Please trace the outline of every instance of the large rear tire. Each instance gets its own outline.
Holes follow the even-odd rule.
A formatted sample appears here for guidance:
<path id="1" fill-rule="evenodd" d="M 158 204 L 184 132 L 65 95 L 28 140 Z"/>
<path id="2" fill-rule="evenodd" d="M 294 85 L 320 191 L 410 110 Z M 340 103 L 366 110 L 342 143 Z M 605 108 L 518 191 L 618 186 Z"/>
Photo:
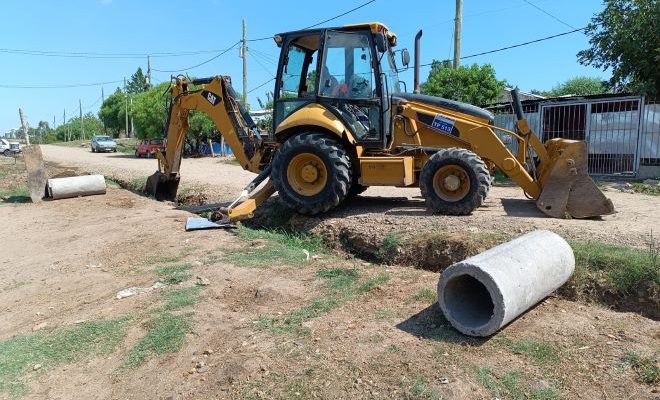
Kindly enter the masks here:
<path id="1" fill-rule="evenodd" d="M 312 215 L 330 210 L 342 202 L 348 195 L 352 180 L 352 172 L 349 156 L 337 140 L 320 133 L 303 133 L 287 140 L 279 149 L 275 155 L 272 165 L 271 177 L 282 201 L 286 206 L 304 214 Z"/>
<path id="2" fill-rule="evenodd" d="M 423 168 L 420 175 L 420 188 L 428 209 L 434 212 L 449 215 L 466 215 L 471 214 L 473 210 L 481 206 L 487 195 L 491 185 L 491 177 L 485 164 L 481 158 L 469 150 L 458 148 L 447 148 L 439 151 L 430 158 Z"/>

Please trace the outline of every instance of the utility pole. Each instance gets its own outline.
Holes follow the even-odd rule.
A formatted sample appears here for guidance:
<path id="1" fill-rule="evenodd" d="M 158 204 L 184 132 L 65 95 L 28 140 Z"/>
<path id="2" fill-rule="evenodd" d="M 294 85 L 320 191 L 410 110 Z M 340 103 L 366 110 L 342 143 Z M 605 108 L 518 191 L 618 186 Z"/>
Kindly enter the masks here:
<path id="1" fill-rule="evenodd" d="M 64 109 L 63 112 L 63 125 L 67 126 L 66 127 L 65 137 L 65 141 L 68 141 L 68 125 L 66 123 L 66 109 Z"/>
<path id="2" fill-rule="evenodd" d="M 19 108 L 19 115 L 22 127 L 24 133 L 24 137 L 26 141 L 26 145 L 29 146 L 30 144 L 29 134 L 29 130 L 26 122 L 25 121 L 24 114 L 22 108 Z"/>
<path id="3" fill-rule="evenodd" d="M 102 103 L 101 108 L 105 100 L 104 95 L 104 89 L 102 85 L 101 90 Z M 102 117 L 103 129 L 104 134 L 107 134 L 106 129 L 106 127 L 104 119 Z"/>
<path id="4" fill-rule="evenodd" d="M 54 129 L 56 125 L 56 117 L 54 113 L 53 120 L 53 126 L 52 128 Z"/>
<path id="5" fill-rule="evenodd" d="M 241 55 L 243 63 L 243 103 L 247 110 L 247 51 L 246 26 L 246 22 L 243 18 L 242 25 L 242 48 Z"/>
<path id="6" fill-rule="evenodd" d="M 462 4 L 463 0 L 456 0 L 456 13 L 455 20 L 454 43 L 454 55 L 453 66 L 456 70 L 460 65 L 461 41 L 462 13 Z"/>
<path id="7" fill-rule="evenodd" d="M 125 129 L 126 137 L 131 137 L 129 136 L 128 117 L 128 93 L 126 87 L 126 79 L 124 76 L 124 80 L 125 100 Z"/>
<path id="8" fill-rule="evenodd" d="M 147 58 L 147 85 L 149 89 L 151 86 L 151 73 L 150 59 L 150 55 L 148 55 Z"/>
<path id="9" fill-rule="evenodd" d="M 83 119 L 82 110 L 82 104 L 80 98 L 79 100 L 79 114 L 80 118 L 81 134 L 81 139 L 85 140 L 86 139 L 84 129 Z"/>

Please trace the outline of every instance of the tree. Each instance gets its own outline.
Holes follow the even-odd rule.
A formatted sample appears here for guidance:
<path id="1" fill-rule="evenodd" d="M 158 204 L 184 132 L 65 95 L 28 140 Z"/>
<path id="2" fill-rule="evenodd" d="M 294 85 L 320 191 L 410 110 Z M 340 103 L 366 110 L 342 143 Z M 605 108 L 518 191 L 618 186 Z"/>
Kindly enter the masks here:
<path id="1" fill-rule="evenodd" d="M 133 74 L 127 84 L 126 89 L 128 93 L 140 93 L 144 92 L 149 89 L 149 85 L 148 85 L 146 77 L 143 73 L 141 67 L 138 67 L 137 71 Z"/>
<path id="2" fill-rule="evenodd" d="M 58 126 L 54 133 L 47 136 L 46 142 L 57 141 L 74 140 L 82 139 L 82 135 L 80 123 L 80 117 L 76 117 L 71 119 L 65 124 Z M 86 139 L 90 139 L 94 135 L 101 133 L 103 128 L 101 120 L 99 119 L 90 112 L 83 116 L 83 123 Z M 66 135 L 68 131 L 70 137 Z"/>
<path id="3" fill-rule="evenodd" d="M 606 83 L 597 78 L 593 78 L 584 76 L 579 76 L 570 79 L 563 83 L 557 85 L 551 90 L 544 95 L 554 97 L 569 95 L 581 96 L 602 94 L 608 91 Z"/>
<path id="4" fill-rule="evenodd" d="M 125 111 L 126 103 L 125 94 L 118 87 L 117 90 L 103 102 L 99 112 L 99 117 L 107 129 L 114 135 L 119 134 L 120 130 L 125 130 Z"/>
<path id="5" fill-rule="evenodd" d="M 652 95 L 660 95 L 660 36 L 659 32 L 660 20 L 660 5 L 658 0 L 605 0 L 605 9 L 594 16 L 584 32 L 590 37 L 591 48 L 581 51 L 577 54 L 579 62 L 584 65 L 591 65 L 597 68 L 612 71 L 612 77 L 609 82 L 610 87 L 618 91 L 629 91 L 641 94 Z"/>
<path id="6" fill-rule="evenodd" d="M 434 59 L 428 78 L 421 86 L 421 92 L 425 94 L 451 99 L 471 104 L 482 105 L 493 103 L 500 97 L 507 82 L 496 80 L 495 71 L 491 65 L 487 64 L 480 66 L 476 64 L 469 66 L 461 66 L 455 70 L 448 61 L 441 62 Z"/>
<path id="7" fill-rule="evenodd" d="M 167 115 L 166 96 L 169 96 L 169 91 L 165 92 L 171 83 L 163 82 L 142 93 L 138 93 L 133 96 L 133 102 L 131 110 L 131 115 L 136 131 L 137 138 L 159 138 L 163 137 Z"/>

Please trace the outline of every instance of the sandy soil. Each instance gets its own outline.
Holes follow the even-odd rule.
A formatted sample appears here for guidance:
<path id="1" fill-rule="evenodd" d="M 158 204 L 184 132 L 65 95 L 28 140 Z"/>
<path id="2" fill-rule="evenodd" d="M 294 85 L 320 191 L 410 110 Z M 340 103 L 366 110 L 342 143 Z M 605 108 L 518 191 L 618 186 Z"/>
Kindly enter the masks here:
<path id="1" fill-rule="evenodd" d="M 418 189 L 408 189 L 385 187 L 372 187 L 356 200 L 349 202 L 332 213 L 310 219 L 309 225 L 323 228 L 329 225 L 351 228 L 367 234 L 375 229 L 382 232 L 431 232 L 442 231 L 453 232 L 462 231 L 516 234 L 535 229 L 549 229 L 570 238 L 636 246 L 647 247 L 653 228 L 660 236 L 660 198 L 639 194 L 624 193 L 610 187 L 605 194 L 613 200 L 617 214 L 589 220 L 561 220 L 547 217 L 535 207 L 534 202 L 525 198 L 522 190 L 514 186 L 494 186 L 490 192 L 485 204 L 470 216 L 458 217 L 431 215 L 426 211 Z M 80 167 L 85 170 L 127 180 L 152 174 L 156 167 L 156 159 L 137 159 L 130 155 L 115 153 L 91 153 L 88 148 L 76 148 L 48 145 L 42 146 L 45 159 L 52 162 Z M 210 201 L 230 200 L 239 194 L 241 190 L 256 175 L 242 170 L 239 166 L 221 160 L 208 157 L 182 160 L 182 185 L 200 188 L 209 195 Z"/>
<path id="2" fill-rule="evenodd" d="M 659 324 L 631 313 L 618 313 L 597 307 L 550 298 L 489 340 L 473 340 L 456 334 L 442 322 L 436 305 L 410 297 L 424 289 L 433 291 L 438 274 L 392 267 L 382 268 L 335 256 L 306 263 L 254 268 L 224 262 L 223 253 L 229 248 L 249 248 L 253 245 L 225 231 L 183 232 L 183 221 L 189 214 L 116 188 L 109 188 L 108 195 L 32 204 L 0 206 L 0 217 L 13 223 L 3 225 L 3 257 L 0 263 L 0 301 L 3 317 L 0 339 L 51 327 L 127 315 L 136 319 L 118 350 L 106 357 L 96 357 L 27 374 L 28 399 L 88 399 L 309 398 L 422 398 L 491 399 L 497 394 L 478 379 L 476 371 L 481 367 L 494 371 L 515 371 L 529 387 L 554 386 L 568 399 L 617 398 L 654 399 L 653 387 L 637 382 L 634 371 L 620 367 L 626 351 L 652 354 L 660 343 Z M 149 285 L 156 279 L 149 257 L 188 254 L 180 261 L 194 263 L 193 274 L 205 276 L 212 284 L 203 290 L 183 347 L 179 351 L 154 358 L 135 370 L 121 368 L 131 347 L 146 333 L 140 314 L 158 304 L 160 297 L 157 291 L 116 301 L 114 294 L 125 287 Z M 280 335 L 254 328 L 258 317 L 290 312 L 312 302 L 322 288 L 315 272 L 327 266 L 355 267 L 364 274 L 387 273 L 391 279 L 372 292 L 304 323 L 312 332 L 307 336 Z M 507 351 L 506 340 L 541 340 L 552 345 L 562 359 L 561 364 L 539 365 L 526 356 Z M 194 364 L 203 360 L 209 368 L 206 373 L 195 373 Z M 421 395 L 413 382 L 422 378 L 427 395 Z"/>
<path id="3" fill-rule="evenodd" d="M 127 334 L 115 352 L 104 357 L 92 355 L 76 362 L 26 372 L 24 378 L 29 387 L 26 399 L 265 399 L 276 398 L 381 399 L 400 398 L 489 399 L 506 397 L 479 378 L 479 371 L 491 371 L 493 379 L 516 376 L 527 399 L 532 390 L 553 387 L 566 399 L 658 399 L 658 387 L 639 382 L 636 373 L 621 361 L 630 350 L 646 356 L 656 354 L 660 344 L 660 324 L 633 313 L 618 313 L 596 306 L 549 298 L 488 340 L 475 340 L 460 335 L 448 327 L 430 298 L 416 294 L 434 291 L 439 274 L 419 270 L 371 265 L 343 254 L 324 254 L 307 262 L 301 251 L 301 262 L 269 265 L 259 268 L 229 262 L 225 254 L 232 248 L 247 253 L 264 242 L 239 239 L 229 230 L 185 232 L 183 226 L 188 213 L 111 186 L 106 195 L 31 204 L 0 205 L 3 255 L 0 261 L 0 302 L 2 313 L 0 340 L 88 320 L 97 320 L 129 315 L 133 318 Z M 154 357 L 135 370 L 122 367 L 131 348 L 146 334 L 146 314 L 163 303 L 159 290 L 117 301 L 114 293 L 129 286 L 148 286 L 156 280 L 154 269 L 164 264 L 151 259 L 171 255 L 193 265 L 192 275 L 207 278 L 211 284 L 202 289 L 199 303 L 181 312 L 192 312 L 191 327 L 180 350 Z M 286 314 L 313 303 L 326 288 L 317 271 L 333 267 L 355 268 L 366 277 L 384 274 L 390 278 L 370 291 L 304 322 L 308 335 L 288 335 L 257 328 L 258 318 Z M 547 363 L 511 350 L 511 343 L 541 342 L 551 346 L 559 361 Z M 366 217 L 377 215 L 366 197 L 358 210 Z M 195 372 L 195 365 L 202 360 L 208 368 L 204 373 Z"/>

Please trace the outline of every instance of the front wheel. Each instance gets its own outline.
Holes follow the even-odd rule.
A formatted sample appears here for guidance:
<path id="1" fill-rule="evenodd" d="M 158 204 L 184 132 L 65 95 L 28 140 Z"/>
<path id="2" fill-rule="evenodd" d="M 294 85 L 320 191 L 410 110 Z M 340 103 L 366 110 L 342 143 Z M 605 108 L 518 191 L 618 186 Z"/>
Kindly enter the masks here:
<path id="1" fill-rule="evenodd" d="M 136 150 L 134 154 L 136 158 L 140 158 L 140 153 Z"/>
<path id="2" fill-rule="evenodd" d="M 91 147 L 91 152 L 94 153 L 97 151 L 95 149 L 92 145 Z"/>
<path id="3" fill-rule="evenodd" d="M 311 215 L 327 211 L 335 207 L 347 197 L 351 186 L 352 178 L 351 162 L 348 155 L 340 143 L 335 139 L 319 133 L 304 133 L 288 139 L 279 149 L 275 155 L 272 165 L 271 177 L 282 202 L 287 206 L 303 214 Z"/>
<path id="4" fill-rule="evenodd" d="M 11 156 L 12 152 L 8 149 L 7 149 L 5 150 L 4 150 L 3 154 L 8 157 Z"/>
<path id="5" fill-rule="evenodd" d="M 449 215 L 467 215 L 483 204 L 491 185 L 490 175 L 483 160 L 474 153 L 468 150 L 459 148 L 446 148 L 435 153 L 424 166 L 420 175 L 420 188 L 428 209 L 434 212 Z"/>

